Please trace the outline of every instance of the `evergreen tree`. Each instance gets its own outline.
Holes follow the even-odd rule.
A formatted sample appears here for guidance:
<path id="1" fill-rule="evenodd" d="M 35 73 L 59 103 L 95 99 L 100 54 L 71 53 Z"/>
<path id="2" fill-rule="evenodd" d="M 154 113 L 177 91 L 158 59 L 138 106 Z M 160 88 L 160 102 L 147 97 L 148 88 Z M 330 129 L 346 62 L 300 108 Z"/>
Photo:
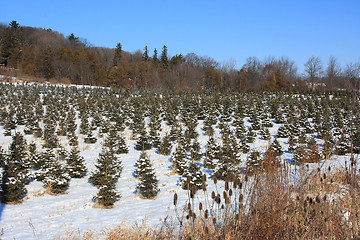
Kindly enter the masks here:
<path id="1" fill-rule="evenodd" d="M 154 64 L 157 64 L 159 60 L 158 61 L 157 50 L 155 47 L 154 52 L 152 59 Z"/>
<path id="2" fill-rule="evenodd" d="M 184 190 L 189 190 L 195 187 L 195 189 L 201 189 L 203 185 L 203 174 L 201 170 L 199 165 L 192 161 L 189 161 L 186 165 L 186 166 L 182 175 L 181 185 Z"/>
<path id="3" fill-rule="evenodd" d="M 169 135 L 170 133 L 170 139 L 171 141 L 175 141 L 178 140 L 181 136 L 182 132 L 181 127 L 177 121 L 175 122 L 171 125 L 171 127 Z"/>
<path id="4" fill-rule="evenodd" d="M 116 189 L 116 183 L 113 178 L 113 177 L 108 174 L 109 173 L 104 173 L 103 180 L 103 184 L 99 186 L 99 190 L 96 196 L 92 198 L 101 206 L 103 206 L 107 208 L 112 207 L 114 204 L 121 196 Z"/>
<path id="5" fill-rule="evenodd" d="M 43 179 L 42 181 L 47 189 L 52 193 L 55 194 L 59 194 L 64 192 L 69 186 L 69 185 L 71 178 L 69 174 L 68 174 L 64 165 L 54 157 L 54 155 L 50 153 L 49 156 L 50 157 L 46 159 L 46 168 L 42 169 L 42 173 Z"/>
<path id="6" fill-rule="evenodd" d="M 214 137 L 210 137 L 207 143 L 206 149 L 206 153 L 204 161 L 204 167 L 208 168 L 209 169 L 214 169 L 216 165 L 216 164 L 215 160 L 219 158 L 220 154 L 220 148 L 218 144 L 216 142 Z"/>
<path id="7" fill-rule="evenodd" d="M 108 148 L 112 149 L 116 154 L 124 154 L 129 152 L 127 151 L 129 151 L 125 141 L 125 138 L 119 134 L 115 127 L 112 127 L 109 132 L 109 134 L 105 140 L 105 141 L 104 145 Z"/>
<path id="8" fill-rule="evenodd" d="M 247 161 L 246 170 L 248 174 L 252 174 L 255 170 L 260 168 L 262 164 L 263 160 L 262 160 L 260 152 L 254 150 L 253 152 L 252 150 L 248 156 Z"/>
<path id="9" fill-rule="evenodd" d="M 44 129 L 43 138 L 45 142 L 44 144 L 44 148 L 57 148 L 59 142 L 56 133 L 56 123 L 52 118 L 50 115 L 48 115 L 44 123 Z"/>
<path id="10" fill-rule="evenodd" d="M 178 174 L 182 175 L 186 166 L 186 164 L 189 160 L 187 157 L 186 153 L 187 151 L 185 145 L 185 141 L 182 137 L 179 142 L 172 157 L 172 163 L 173 167 L 176 171 Z"/>
<path id="11" fill-rule="evenodd" d="M 95 171 L 91 173 L 91 175 L 89 179 L 92 184 L 96 186 L 102 186 L 107 184 L 110 180 L 110 178 L 115 182 L 118 180 L 121 174 L 123 168 L 121 160 L 116 157 L 114 151 L 105 147 L 104 146 L 95 164 L 96 169 Z"/>
<path id="12" fill-rule="evenodd" d="M 162 65 L 162 66 L 165 70 L 168 69 L 169 63 L 168 57 L 167 54 L 167 48 L 164 44 L 161 56 L 160 61 Z"/>
<path id="13" fill-rule="evenodd" d="M 36 148 L 36 144 L 34 143 L 30 143 L 29 146 L 29 167 L 35 169 L 40 169 L 40 168 L 43 163 L 42 159 L 43 159 L 41 155 L 37 150 Z"/>
<path id="14" fill-rule="evenodd" d="M 113 59 L 113 66 L 118 66 L 118 64 L 119 64 L 122 57 L 122 45 L 119 43 L 117 43 L 115 50 L 114 56 Z"/>
<path id="15" fill-rule="evenodd" d="M 259 133 L 263 140 L 269 140 L 270 138 L 270 134 L 269 129 L 263 126 L 260 130 Z"/>
<path id="16" fill-rule="evenodd" d="M 163 138 L 159 146 L 158 150 L 160 154 L 165 155 L 170 155 L 172 149 L 171 136 L 168 134 L 166 134 Z"/>
<path id="17" fill-rule="evenodd" d="M 160 190 L 158 186 L 158 184 L 159 180 L 156 177 L 154 170 L 151 166 L 148 166 L 146 172 L 144 172 L 142 176 L 141 181 L 137 186 L 137 188 L 142 196 L 149 199 L 153 198 L 157 195 Z"/>
<path id="18" fill-rule="evenodd" d="M 96 169 L 91 175 L 89 179 L 91 183 L 99 188 L 98 194 L 92 199 L 96 200 L 99 205 L 107 207 L 112 207 L 116 200 L 122 196 L 116 191 L 116 182 L 119 178 L 121 174 L 123 168 L 121 162 L 115 155 L 113 151 L 103 147 L 102 151 L 99 156 L 95 165 Z"/>
<path id="19" fill-rule="evenodd" d="M 278 156 L 282 155 L 282 152 L 283 154 L 282 148 L 280 144 L 276 138 L 275 138 L 273 142 L 270 145 L 271 152 L 276 156 Z"/>
<path id="20" fill-rule="evenodd" d="M 141 131 L 138 141 L 136 143 L 135 149 L 139 151 L 144 150 L 149 150 L 153 147 L 152 146 L 150 142 L 149 138 L 145 130 L 145 129 Z"/>
<path id="21" fill-rule="evenodd" d="M 20 133 L 16 133 L 12 138 L 12 142 L 9 148 L 10 152 L 8 156 L 5 156 L 5 162 L 2 175 L 1 188 L 2 188 L 1 195 L 1 199 L 3 203 L 15 202 L 19 201 L 26 195 L 27 191 L 25 185 L 28 179 L 28 171 L 26 167 L 25 168 L 26 154 L 25 150 L 26 144 L 25 140 Z"/>
<path id="22" fill-rule="evenodd" d="M 87 170 L 86 166 L 85 165 L 85 161 L 83 157 L 79 155 L 80 152 L 76 146 L 71 148 L 70 152 L 66 158 L 66 162 L 67 166 L 66 167 L 69 174 L 71 178 L 81 178 L 86 174 Z"/>
<path id="23" fill-rule="evenodd" d="M 143 59 L 142 57 L 143 61 L 147 62 L 148 60 L 149 62 L 148 48 L 149 47 L 145 46 L 143 55 Z"/>

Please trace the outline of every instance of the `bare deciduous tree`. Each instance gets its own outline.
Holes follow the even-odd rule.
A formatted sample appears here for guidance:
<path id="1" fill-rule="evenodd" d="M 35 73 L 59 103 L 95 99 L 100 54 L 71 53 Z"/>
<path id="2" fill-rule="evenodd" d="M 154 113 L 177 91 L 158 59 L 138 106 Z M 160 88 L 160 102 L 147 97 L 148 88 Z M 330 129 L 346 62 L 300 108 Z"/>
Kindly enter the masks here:
<path id="1" fill-rule="evenodd" d="M 314 84 L 319 77 L 321 77 L 322 71 L 323 68 L 322 63 L 319 57 L 311 56 L 308 60 L 304 65 L 305 67 L 305 73 L 308 80 L 311 84 L 313 88 Z"/>
<path id="2" fill-rule="evenodd" d="M 326 70 L 327 86 L 327 87 L 331 89 L 335 87 L 335 85 L 338 81 L 341 75 L 341 68 L 337 61 L 337 60 L 334 56 L 330 56 Z"/>

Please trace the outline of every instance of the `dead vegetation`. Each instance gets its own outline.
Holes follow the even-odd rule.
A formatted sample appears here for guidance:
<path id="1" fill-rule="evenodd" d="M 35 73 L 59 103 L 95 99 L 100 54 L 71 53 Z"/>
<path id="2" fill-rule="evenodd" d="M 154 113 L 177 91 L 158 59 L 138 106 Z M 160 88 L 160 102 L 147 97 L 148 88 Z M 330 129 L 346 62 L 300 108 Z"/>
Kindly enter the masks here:
<path id="1" fill-rule="evenodd" d="M 144 224 L 128 226 L 123 222 L 117 227 L 102 233 L 102 237 L 112 240 L 117 239 L 357 239 L 360 235 L 359 205 L 360 201 L 359 174 L 356 161 L 351 159 L 351 163 L 346 165 L 344 169 L 319 168 L 311 173 L 305 165 L 299 167 L 296 173 L 283 166 L 277 167 L 271 164 L 264 164 L 250 177 L 244 174 L 232 178 L 225 182 L 225 188 L 223 192 L 207 192 L 205 183 L 202 189 L 191 189 L 188 193 L 189 198 L 184 206 L 179 205 L 176 192 L 174 196 L 174 203 L 177 214 L 176 220 L 170 221 L 163 221 L 160 225 L 153 228 Z M 70 236 L 65 239 L 94 239 L 100 236 L 88 233 L 81 237 Z M 203 181 L 209 184 L 218 184 L 218 179 L 208 180 L 204 176 Z M 197 201 L 199 195 L 208 196 L 202 201 Z"/>

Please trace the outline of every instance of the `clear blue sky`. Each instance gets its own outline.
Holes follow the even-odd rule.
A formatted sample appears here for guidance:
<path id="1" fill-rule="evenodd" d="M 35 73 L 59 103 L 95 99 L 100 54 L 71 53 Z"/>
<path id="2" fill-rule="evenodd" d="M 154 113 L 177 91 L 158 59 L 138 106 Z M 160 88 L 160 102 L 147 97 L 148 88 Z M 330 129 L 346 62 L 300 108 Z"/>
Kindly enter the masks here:
<path id="1" fill-rule="evenodd" d="M 207 55 L 222 63 L 231 58 L 235 59 L 239 68 L 243 65 L 248 57 L 254 56 L 262 60 L 269 56 L 286 56 L 297 63 L 300 73 L 307 59 L 312 56 L 319 56 L 326 67 L 329 56 L 334 55 L 342 66 L 352 62 L 360 62 L 360 0 L 255 0 L 241 1 L 189 0 L 174 1 L 142 0 L 120 1 L 65 0 L 61 1 L 11 0 L 13 1 L 2 1 L 0 5 L 0 22 L 7 23 L 15 19 L 20 25 L 54 29 L 66 36 L 71 33 L 86 39 L 95 46 L 109 47 L 114 48 L 119 41 L 123 45 L 123 50 L 133 52 L 147 45 L 152 55 L 154 47 L 161 51 L 162 46 L 166 44 L 170 56 L 180 53 L 185 54 L 194 52 L 200 55 Z"/>

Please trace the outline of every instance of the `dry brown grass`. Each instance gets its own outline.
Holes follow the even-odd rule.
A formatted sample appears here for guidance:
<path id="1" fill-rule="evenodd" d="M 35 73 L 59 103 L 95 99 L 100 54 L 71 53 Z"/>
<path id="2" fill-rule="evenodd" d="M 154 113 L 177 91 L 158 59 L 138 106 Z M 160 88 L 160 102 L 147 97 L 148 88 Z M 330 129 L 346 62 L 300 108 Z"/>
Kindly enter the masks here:
<path id="1" fill-rule="evenodd" d="M 275 167 L 274 159 L 269 158 L 252 176 L 240 175 L 229 180 L 225 185 L 225 191 L 208 193 L 205 189 L 193 189 L 189 191 L 189 198 L 185 206 L 178 206 L 177 201 L 173 201 L 178 212 L 176 222 L 164 222 L 160 225 L 152 228 L 144 224 L 140 225 L 127 226 L 123 224 L 105 233 L 106 239 L 252 239 L 357 239 L 360 235 L 359 205 L 360 201 L 359 174 L 356 170 L 356 163 L 354 162 L 343 169 L 319 169 L 309 174 L 307 167 L 300 167 L 295 183 L 289 170 L 282 166 Z M 209 197 L 195 207 L 196 194 L 203 194 L 203 192 Z M 95 239 L 86 237 L 81 239 Z M 214 179 L 214 185 L 218 181 Z"/>

